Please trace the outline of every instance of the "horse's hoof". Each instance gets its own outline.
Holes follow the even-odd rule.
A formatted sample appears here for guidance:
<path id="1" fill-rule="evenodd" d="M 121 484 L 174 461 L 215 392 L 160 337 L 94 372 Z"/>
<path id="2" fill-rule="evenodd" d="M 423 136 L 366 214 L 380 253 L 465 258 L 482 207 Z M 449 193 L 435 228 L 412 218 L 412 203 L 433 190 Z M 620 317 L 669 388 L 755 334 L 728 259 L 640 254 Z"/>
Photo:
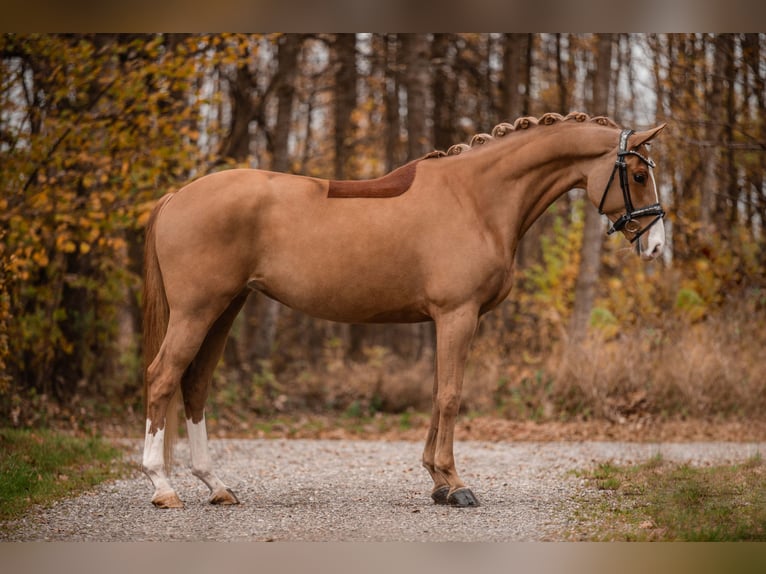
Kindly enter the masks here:
<path id="1" fill-rule="evenodd" d="M 480 506 L 479 501 L 469 488 L 465 487 L 456 490 L 448 495 L 447 499 L 447 503 L 453 506 L 462 507 L 475 507 Z"/>
<path id="2" fill-rule="evenodd" d="M 152 500 L 152 503 L 155 507 L 163 509 L 179 508 L 183 508 L 183 503 L 174 491 L 173 491 L 160 495 L 155 495 Z"/>
<path id="3" fill-rule="evenodd" d="M 213 494 L 209 500 L 209 504 L 220 505 L 236 505 L 240 503 L 236 496 L 231 489 L 227 488 L 214 494 Z"/>
<path id="4" fill-rule="evenodd" d="M 431 498 L 432 498 L 435 504 L 444 505 L 448 504 L 449 486 L 445 485 L 434 489 L 431 494 Z"/>

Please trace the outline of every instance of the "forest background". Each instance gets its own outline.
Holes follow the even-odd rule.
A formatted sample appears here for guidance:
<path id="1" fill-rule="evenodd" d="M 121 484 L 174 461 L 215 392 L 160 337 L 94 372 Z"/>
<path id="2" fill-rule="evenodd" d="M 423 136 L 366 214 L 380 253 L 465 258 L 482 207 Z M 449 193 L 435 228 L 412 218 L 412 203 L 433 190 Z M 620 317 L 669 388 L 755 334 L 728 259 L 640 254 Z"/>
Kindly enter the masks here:
<path id="1" fill-rule="evenodd" d="M 75 34 L 57 35 L 0 35 L 0 419 L 2 426 L 36 426 L 57 423 L 85 429 L 91 421 L 112 420 L 142 430 L 141 273 L 144 226 L 156 199 L 204 173 L 241 166 L 341 179 L 373 178 L 434 149 L 443 149 L 520 116 L 580 110 L 640 130 L 666 121 L 669 126 L 653 147 L 668 242 L 663 259 L 647 265 L 638 260 L 623 237 L 605 237 L 606 223 L 576 189 L 553 205 L 528 232 L 517 255 L 516 285 L 507 301 L 483 319 L 468 362 L 462 411 L 513 420 L 614 422 L 663 420 L 762 421 L 766 415 L 766 230 L 766 126 L 766 34 L 438 34 Z M 213 425 L 292 412 L 366 415 L 428 411 L 431 396 L 433 331 L 431 325 L 342 325 L 313 319 L 260 296 L 252 296 L 235 325 L 213 384 L 208 416 Z"/>

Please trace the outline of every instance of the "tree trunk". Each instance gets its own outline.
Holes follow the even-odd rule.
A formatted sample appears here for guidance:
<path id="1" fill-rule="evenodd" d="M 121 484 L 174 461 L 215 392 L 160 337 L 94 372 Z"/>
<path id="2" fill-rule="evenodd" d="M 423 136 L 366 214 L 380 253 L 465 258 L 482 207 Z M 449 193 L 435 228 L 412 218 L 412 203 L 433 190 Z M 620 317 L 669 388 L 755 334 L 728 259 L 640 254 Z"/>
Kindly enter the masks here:
<path id="1" fill-rule="evenodd" d="M 725 83 L 726 87 L 725 102 L 725 121 L 723 145 L 725 145 L 725 181 L 721 187 L 726 193 L 726 197 L 719 196 L 720 200 L 718 212 L 722 214 L 727 213 L 728 207 L 728 218 L 723 228 L 732 229 L 737 222 L 739 197 L 739 189 L 737 173 L 737 165 L 732 144 L 734 140 L 734 130 L 737 123 L 738 110 L 736 103 L 737 98 L 735 91 L 737 85 L 738 67 L 734 57 L 736 37 L 734 34 L 722 34 L 720 43 L 716 49 L 722 50 L 725 63 Z"/>
<path id="2" fill-rule="evenodd" d="M 531 63 L 528 56 L 529 52 L 528 47 L 530 39 L 528 34 L 510 33 L 506 34 L 503 64 L 503 80 L 504 104 L 502 111 L 505 120 L 511 122 L 526 113 L 524 95 L 529 91 L 528 80 Z"/>
<path id="3" fill-rule="evenodd" d="M 231 158 L 238 162 L 244 161 L 248 156 L 250 147 L 249 127 L 255 115 L 255 107 L 252 94 L 255 79 L 251 73 L 246 63 L 242 63 L 236 70 L 235 77 L 229 81 L 229 94 L 232 104 L 230 128 L 218 154 L 224 158 Z"/>
<path id="4" fill-rule="evenodd" d="M 700 221 L 703 226 L 711 228 L 715 224 L 716 212 L 716 192 L 719 188 L 720 184 L 718 177 L 721 154 L 720 145 L 723 139 L 724 99 L 724 82 L 726 71 L 726 57 L 720 45 L 720 40 L 718 36 L 713 42 L 714 49 L 713 66 L 708 96 L 706 139 L 708 144 L 705 150 L 704 175 L 701 187 Z"/>
<path id="5" fill-rule="evenodd" d="M 569 92 L 568 81 L 568 77 L 565 71 L 565 63 L 562 54 L 562 34 L 558 33 L 556 35 L 556 66 L 558 90 L 559 113 L 564 114 L 568 113 Z M 571 62 L 571 53 L 569 59 Z"/>
<path id="6" fill-rule="evenodd" d="M 433 118 L 434 126 L 433 149 L 447 150 L 452 144 L 457 143 L 455 135 L 456 116 L 455 118 L 456 88 L 454 66 L 451 56 L 453 42 L 451 34 L 434 34 L 432 53 L 433 64 L 435 69 L 432 89 L 434 105 Z"/>
<path id="7" fill-rule="evenodd" d="M 585 211 L 585 218 L 582 245 L 580 253 L 581 261 L 575 288 L 575 302 L 569 326 L 569 336 L 572 341 L 579 341 L 586 334 L 591 311 L 595 300 L 596 287 L 600 271 L 600 263 L 603 240 L 603 228 L 601 216 L 597 210 L 587 205 Z M 593 82 L 592 104 L 591 109 L 593 113 L 607 115 L 612 73 L 611 66 L 613 47 L 614 42 L 611 34 L 598 34 L 597 39 L 597 60 Z"/>
<path id="8" fill-rule="evenodd" d="M 288 145 L 293 113 L 295 89 L 295 82 L 298 54 L 300 50 L 301 37 L 294 34 L 286 34 L 279 38 L 278 53 L 278 70 L 276 94 L 278 99 L 277 108 L 277 121 L 274 131 L 271 170 L 278 172 L 292 172 Z M 276 329 L 281 307 L 280 303 L 266 296 L 251 297 L 246 305 L 245 312 L 248 325 L 255 330 L 249 350 L 249 360 L 259 363 L 270 358 L 275 345 Z"/>
<path id="9" fill-rule="evenodd" d="M 398 70 L 399 55 L 398 50 L 399 41 L 395 34 L 387 34 L 385 40 L 386 49 L 385 60 L 386 90 L 385 95 L 386 122 L 385 141 L 385 162 L 387 171 L 392 171 L 399 163 L 399 145 L 401 125 L 399 106 L 400 74 Z"/>
<path id="10" fill-rule="evenodd" d="M 429 92 L 432 88 L 430 80 L 430 69 L 431 46 L 427 34 L 402 34 L 402 58 L 405 66 L 404 79 L 407 95 L 407 139 L 408 161 L 423 155 L 432 149 L 431 135 L 426 124 L 429 117 Z M 425 349 L 431 349 L 434 342 L 429 325 L 425 324 L 391 326 L 388 330 L 391 345 L 398 353 L 410 358 L 419 358 Z"/>
<path id="11" fill-rule="evenodd" d="M 403 46 L 405 65 L 405 79 L 407 91 L 407 122 L 408 144 L 408 160 L 414 159 L 427 153 L 431 144 L 427 129 L 428 107 L 428 93 L 430 86 L 430 73 L 429 69 L 430 49 L 428 37 L 423 34 L 404 34 L 403 39 Z"/>
<path id="12" fill-rule="evenodd" d="M 743 52 L 745 61 L 748 67 L 752 85 L 751 89 L 756 101 L 756 105 L 749 105 L 747 113 L 751 125 L 756 126 L 753 136 L 762 142 L 766 141 L 766 124 L 758 119 L 766 107 L 766 78 L 762 71 L 762 56 L 760 46 L 760 39 L 758 34 L 745 34 L 743 40 Z M 752 190 L 748 201 L 747 220 L 748 226 L 759 245 L 762 261 L 766 262 L 766 251 L 764 247 L 766 236 L 766 232 L 762 218 L 766 217 L 766 181 L 764 177 L 766 173 L 766 153 L 760 153 L 758 162 L 751 168 L 747 177 L 752 183 Z"/>
<path id="13" fill-rule="evenodd" d="M 262 295 L 255 295 L 248 299 L 243 310 L 243 324 L 238 349 L 231 348 L 225 354 L 226 359 L 244 377 L 253 370 L 260 369 L 261 362 L 270 358 L 274 347 L 280 304 Z M 277 116 L 273 137 L 267 139 L 271 154 L 271 170 L 285 172 L 290 170 L 288 146 L 294 99 L 294 82 L 301 36 L 288 34 L 279 39 L 277 59 L 279 68 L 272 81 L 276 82 Z M 225 148 L 227 154 L 238 161 L 245 161 L 249 155 L 250 145 L 250 124 L 257 115 L 258 107 L 265 102 L 255 102 L 255 77 L 245 65 L 237 69 L 236 81 L 231 87 L 234 104 L 232 111 L 232 127 Z"/>
<path id="14" fill-rule="evenodd" d="M 503 63 L 503 89 L 504 93 L 502 111 L 505 121 L 512 122 L 516 119 L 529 113 L 529 97 L 531 72 L 532 64 L 531 60 L 532 38 L 530 34 L 506 33 Z M 529 229 L 522 240 L 517 251 L 516 263 L 520 271 L 541 260 L 542 256 L 541 239 L 543 232 L 550 227 L 550 216 L 545 212 Z"/>
<path id="15" fill-rule="evenodd" d="M 356 106 L 357 95 L 356 44 L 356 36 L 352 34 L 337 34 L 334 45 L 336 62 L 334 112 L 335 125 L 334 138 L 335 155 L 334 164 L 334 177 L 338 179 L 344 179 L 348 177 L 348 164 L 353 146 L 352 138 L 353 132 L 352 114 Z"/>
<path id="16" fill-rule="evenodd" d="M 357 104 L 357 87 L 356 38 L 355 34 L 337 34 L 334 42 L 335 74 L 334 113 L 334 178 L 339 179 L 346 179 L 352 176 L 350 168 L 350 159 L 354 151 L 353 140 L 354 126 L 352 120 L 352 116 Z M 366 325 L 354 324 L 349 325 L 335 324 L 326 325 L 328 338 L 338 338 L 343 341 L 347 355 L 353 359 L 358 360 L 362 358 L 364 345 L 368 329 Z"/>

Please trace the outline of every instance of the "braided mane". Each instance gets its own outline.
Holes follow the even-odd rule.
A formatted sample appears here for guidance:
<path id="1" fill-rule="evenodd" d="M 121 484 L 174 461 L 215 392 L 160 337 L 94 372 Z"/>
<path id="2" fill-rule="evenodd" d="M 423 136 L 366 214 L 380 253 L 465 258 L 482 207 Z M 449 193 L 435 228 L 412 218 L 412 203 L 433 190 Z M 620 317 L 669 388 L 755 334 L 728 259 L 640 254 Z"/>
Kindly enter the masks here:
<path id="1" fill-rule="evenodd" d="M 327 194 L 327 198 L 380 198 L 395 197 L 404 193 L 408 190 L 415 177 L 417 163 L 422 160 L 460 154 L 485 144 L 495 139 L 504 137 L 509 134 L 541 125 L 545 126 L 567 121 L 572 121 L 580 123 L 591 122 L 604 126 L 619 127 L 609 118 L 602 116 L 592 118 L 585 113 L 573 112 L 565 116 L 555 113 L 547 113 L 538 118 L 528 116 L 519 118 L 512 124 L 508 123 L 500 123 L 493 128 L 491 134 L 481 133 L 474 135 L 471 139 L 469 144 L 463 143 L 452 145 L 446 152 L 438 150 L 433 151 L 379 178 L 367 180 L 347 181 L 330 180 Z"/>
<path id="2" fill-rule="evenodd" d="M 596 123 L 603 126 L 619 127 L 614 121 L 604 116 L 591 117 L 581 112 L 571 112 L 565 116 L 555 113 L 547 113 L 538 118 L 530 116 L 520 117 L 512 123 L 503 122 L 497 125 L 492 129 L 491 134 L 485 133 L 480 133 L 473 136 L 468 144 L 460 143 L 452 145 L 447 151 L 436 150 L 427 154 L 424 159 L 435 158 L 453 155 L 458 155 L 471 149 L 485 144 L 494 139 L 504 137 L 513 132 L 527 129 L 541 125 L 546 126 L 561 122 L 572 121 L 581 123 L 588 122 Z"/>

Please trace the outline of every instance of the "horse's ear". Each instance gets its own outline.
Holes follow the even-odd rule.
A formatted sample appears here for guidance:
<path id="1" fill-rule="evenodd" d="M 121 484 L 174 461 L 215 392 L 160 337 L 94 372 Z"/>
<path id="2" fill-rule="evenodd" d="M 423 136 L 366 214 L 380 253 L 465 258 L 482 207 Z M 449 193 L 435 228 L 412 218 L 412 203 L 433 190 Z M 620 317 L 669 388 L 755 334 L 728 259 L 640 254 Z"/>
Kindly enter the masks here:
<path id="1" fill-rule="evenodd" d="M 668 124 L 664 123 L 649 130 L 632 134 L 629 139 L 629 149 L 635 149 L 649 142 L 659 134 Z"/>

